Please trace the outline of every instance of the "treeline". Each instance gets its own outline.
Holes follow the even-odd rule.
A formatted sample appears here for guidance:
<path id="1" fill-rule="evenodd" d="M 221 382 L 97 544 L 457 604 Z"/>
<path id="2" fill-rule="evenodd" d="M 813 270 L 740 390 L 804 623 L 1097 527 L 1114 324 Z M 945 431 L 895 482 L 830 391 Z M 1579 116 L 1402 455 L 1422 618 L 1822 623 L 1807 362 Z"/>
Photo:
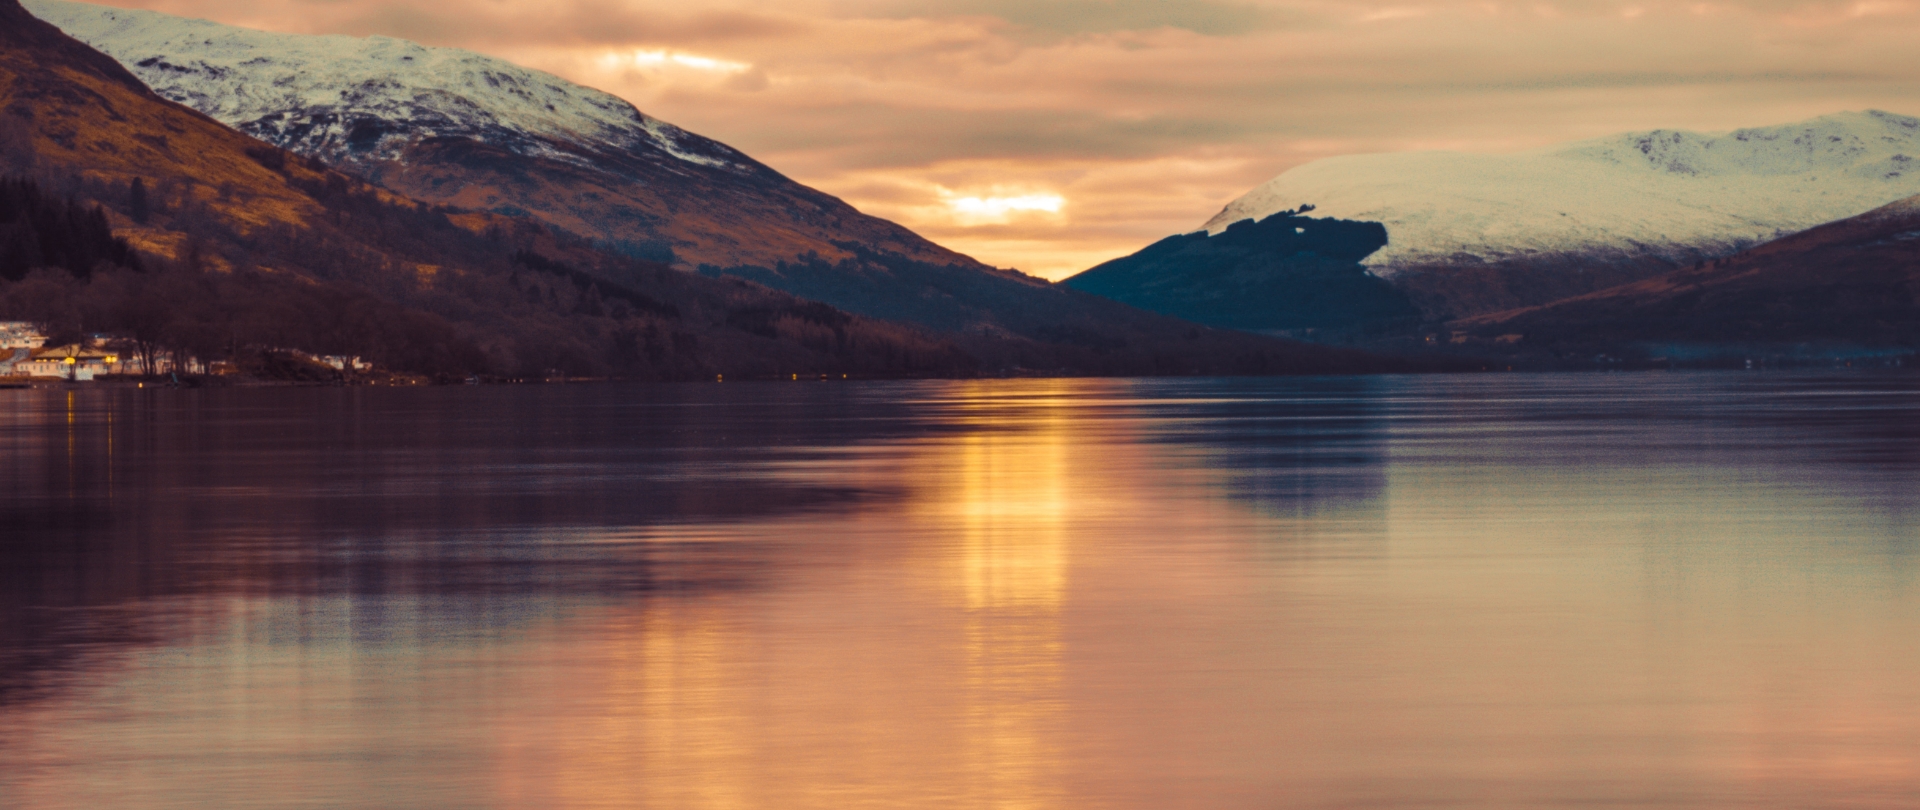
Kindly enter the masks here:
<path id="1" fill-rule="evenodd" d="M 564 263 L 552 260 L 527 250 L 519 250 L 513 254 L 513 264 L 535 271 L 560 277 L 572 283 L 583 295 L 582 314 L 605 315 L 605 303 L 611 298 L 616 313 L 621 305 L 629 306 L 630 310 L 677 318 L 680 313 L 674 305 L 662 303 L 643 293 L 593 277 Z M 517 287 L 519 277 L 516 270 L 513 279 Z"/>
<path id="2" fill-rule="evenodd" d="M 32 180 L 19 177 L 0 177 L 0 279 L 20 281 L 33 269 L 44 267 L 58 268 L 77 278 L 86 279 L 101 265 L 140 270 L 142 265 L 125 240 L 114 236 L 105 212 L 98 206 L 84 206 L 72 199 L 48 195 Z"/>
<path id="3" fill-rule="evenodd" d="M 26 255 L 0 286 L 0 317 L 40 322 L 61 342 L 96 332 L 132 340 L 142 361 L 182 354 L 206 360 L 229 359 L 271 348 L 363 357 L 391 370 L 431 375 L 564 376 L 681 379 L 827 373 L 866 376 L 969 375 L 979 364 L 962 350 L 910 328 L 861 318 L 751 284 L 711 280 L 597 250 L 590 243 L 530 222 L 492 218 L 485 227 L 455 223 L 458 211 L 406 203 L 336 179 L 306 190 L 325 206 L 325 220 L 306 227 L 261 227 L 243 235 L 213 214 L 185 183 L 115 184 L 67 176 L 46 184 L 15 177 L 4 182 L 76 238 L 88 249 Z M 137 257 L 109 229 L 108 209 L 132 222 L 144 217 L 156 236 L 177 246 L 170 256 Z M 48 255 L 81 256 L 94 261 L 49 262 Z"/>

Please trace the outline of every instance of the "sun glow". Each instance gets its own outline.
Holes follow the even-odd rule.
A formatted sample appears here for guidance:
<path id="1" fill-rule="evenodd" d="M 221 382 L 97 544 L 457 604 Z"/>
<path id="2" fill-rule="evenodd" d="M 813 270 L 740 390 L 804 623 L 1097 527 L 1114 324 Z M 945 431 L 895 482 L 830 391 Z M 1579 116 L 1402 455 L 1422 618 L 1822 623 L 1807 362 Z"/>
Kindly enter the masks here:
<path id="1" fill-rule="evenodd" d="M 978 222 L 1005 222 L 1017 214 L 1058 214 L 1065 205 L 1065 199 L 1061 195 L 1046 193 L 1033 193 L 1013 195 L 977 196 L 963 196 L 943 191 L 942 196 L 949 211 L 960 219 Z"/>
<path id="2" fill-rule="evenodd" d="M 635 49 L 637 50 L 611 52 L 602 56 L 600 60 L 604 68 L 650 68 L 677 67 L 719 73 L 740 73 L 751 69 L 750 64 L 690 54 L 653 49 Z"/>

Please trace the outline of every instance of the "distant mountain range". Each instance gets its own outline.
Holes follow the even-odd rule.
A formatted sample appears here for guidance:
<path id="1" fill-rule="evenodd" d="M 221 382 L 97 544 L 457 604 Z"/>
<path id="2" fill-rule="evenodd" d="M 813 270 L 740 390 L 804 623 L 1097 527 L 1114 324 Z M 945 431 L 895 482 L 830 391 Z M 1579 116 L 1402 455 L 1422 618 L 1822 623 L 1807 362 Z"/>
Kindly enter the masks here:
<path id="1" fill-rule="evenodd" d="M 688 378 L 727 368 L 749 375 L 818 368 L 870 374 L 1079 373 L 1117 374 L 1338 372 L 1430 367 L 1246 333 L 1261 332 L 1383 348 L 1567 356 L 1657 341 L 1745 345 L 1817 342 L 1866 350 L 1920 348 L 1920 303 L 1916 303 L 1920 120 L 1871 110 L 1713 136 L 1665 130 L 1612 136 L 1513 156 L 1419 153 L 1342 157 L 1299 166 L 1233 202 L 1198 231 L 1171 237 L 1058 284 L 986 266 L 784 177 L 737 150 L 645 115 L 620 98 L 483 55 L 386 39 L 271 34 L 164 15 L 49 0 L 27 4 L 100 52 L 0 0 L 11 23 L 0 86 L 0 173 L 43 184 L 20 192 L 104 205 L 113 236 L 158 268 L 195 267 L 218 302 L 183 332 L 211 352 L 222 328 L 228 345 L 326 333 L 326 352 L 362 351 L 401 367 Z M 0 223 L 3 310 L 70 296 L 56 314 L 76 324 L 129 317 L 134 301 L 161 300 L 69 271 L 85 288 L 29 290 L 23 224 Z M 398 332 L 370 327 L 363 311 L 387 312 L 374 322 L 411 324 Z M 102 289 L 127 298 L 112 306 L 85 298 Z"/>
<path id="2" fill-rule="evenodd" d="M 29 9 L 114 58 L 159 93 L 235 128 L 411 199 L 514 219 L 531 218 L 629 257 L 773 288 L 862 316 L 912 324 L 960 347 L 987 369 L 1015 368 L 1087 373 L 1269 372 L 1371 366 L 1373 359 L 1196 326 L 977 262 L 780 175 L 737 150 L 645 115 L 617 97 L 479 54 L 388 39 L 273 34 L 153 13 L 47 0 L 30 0 Z"/>
<path id="3" fill-rule="evenodd" d="M 1827 116 L 1800 123 L 1710 135 L 1668 130 L 1629 133 L 1512 155 L 1423 152 L 1346 156 L 1316 161 L 1288 171 L 1229 204 L 1203 227 L 1217 238 L 1235 224 L 1311 207 L 1319 217 L 1381 224 L 1387 242 L 1359 262 L 1416 304 L 1427 320 L 1437 322 L 1554 301 L 1653 276 L 1920 194 L 1920 119 L 1871 110 Z M 1135 294 L 1121 299 L 1161 311 L 1185 311 L 1177 300 L 1160 305 Z M 1309 325 L 1296 319 L 1269 324 L 1274 329 Z M 1238 322 L 1239 314 L 1216 320 L 1190 314 L 1206 323 Z M 1269 298 L 1277 312 L 1286 304 Z"/>

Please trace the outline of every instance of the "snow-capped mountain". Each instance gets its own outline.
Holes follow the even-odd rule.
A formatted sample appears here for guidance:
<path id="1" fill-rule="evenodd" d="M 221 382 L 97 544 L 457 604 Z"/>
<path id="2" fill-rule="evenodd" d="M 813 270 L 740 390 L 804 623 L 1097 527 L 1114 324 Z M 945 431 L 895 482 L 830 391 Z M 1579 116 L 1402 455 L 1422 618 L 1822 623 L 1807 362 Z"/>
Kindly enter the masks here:
<path id="1" fill-rule="evenodd" d="M 552 147 L 554 141 L 631 150 L 658 150 L 681 160 L 708 166 L 744 169 L 744 157 L 732 149 L 650 117 L 618 97 L 492 57 L 460 49 L 427 47 L 393 38 L 279 34 L 150 12 L 51 0 L 25 0 L 27 10 L 120 61 L 164 98 L 183 103 L 243 132 L 293 150 L 332 161 L 397 159 L 410 141 L 421 138 L 462 137 L 486 141 L 522 154 L 580 160 L 577 154 Z"/>
<path id="2" fill-rule="evenodd" d="M 635 256 L 693 269 L 703 266 L 770 268 L 815 256 L 834 262 L 854 257 L 847 245 L 980 271 L 990 270 L 890 222 L 862 214 L 839 199 L 794 182 L 733 148 L 645 115 L 619 97 L 482 54 L 385 38 L 278 34 L 149 12 L 51 0 L 26 0 L 26 9 L 116 60 L 163 97 L 186 105 L 247 134 L 328 163 L 418 200 L 541 220 Z"/>
<path id="3" fill-rule="evenodd" d="M 1390 278 L 1410 270 L 1508 263 L 1691 262 L 1718 256 L 1920 193 L 1920 119 L 1876 111 L 1833 114 L 1801 123 L 1739 130 L 1719 136 L 1669 130 L 1616 135 L 1517 154 L 1498 155 L 1433 152 L 1356 155 L 1320 160 L 1291 169 L 1233 202 L 1204 225 L 1216 234 L 1232 223 L 1312 204 L 1316 216 L 1379 222 L 1388 228 L 1389 244 L 1364 261 L 1376 274 Z"/>

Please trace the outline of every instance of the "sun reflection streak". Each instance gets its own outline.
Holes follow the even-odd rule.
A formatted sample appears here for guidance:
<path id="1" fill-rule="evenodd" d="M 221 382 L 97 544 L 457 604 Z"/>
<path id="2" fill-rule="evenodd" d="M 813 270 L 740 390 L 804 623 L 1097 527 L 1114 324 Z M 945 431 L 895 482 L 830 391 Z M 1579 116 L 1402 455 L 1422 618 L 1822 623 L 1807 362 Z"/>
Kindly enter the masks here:
<path id="1" fill-rule="evenodd" d="M 980 420 L 985 430 L 957 441 L 954 481 L 942 488 L 953 496 L 939 505 L 949 511 L 957 530 L 956 581 L 964 607 L 962 695 L 963 756 L 970 771 L 981 776 L 992 806 L 1026 808 L 1058 806 L 1061 787 L 1051 783 L 1062 757 L 1050 741 L 1063 716 L 1063 649 L 1060 613 L 1068 595 L 1069 521 L 1073 505 L 1069 455 L 1070 420 L 1059 399 L 1025 399 L 1031 411 L 1010 417 L 1001 411 L 1007 403 L 988 401 L 994 411 Z"/>

